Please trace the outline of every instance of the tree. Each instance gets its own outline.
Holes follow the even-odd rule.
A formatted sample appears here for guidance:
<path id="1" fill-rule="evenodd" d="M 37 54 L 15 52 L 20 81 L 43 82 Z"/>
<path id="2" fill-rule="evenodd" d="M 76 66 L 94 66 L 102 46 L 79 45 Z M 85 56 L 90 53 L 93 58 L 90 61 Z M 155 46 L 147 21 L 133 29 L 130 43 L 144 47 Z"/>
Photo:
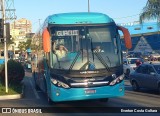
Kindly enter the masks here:
<path id="1" fill-rule="evenodd" d="M 19 42 L 18 47 L 21 52 L 25 50 L 26 46 L 25 42 Z"/>
<path id="2" fill-rule="evenodd" d="M 25 49 L 27 49 L 31 47 L 31 45 L 32 39 L 30 38 L 28 38 L 25 44 L 26 44 Z"/>
<path id="3" fill-rule="evenodd" d="M 145 7 L 143 9 L 142 13 L 140 15 L 140 20 L 141 24 L 144 20 L 148 19 L 146 20 L 157 19 L 158 23 L 160 20 L 160 0 L 148 0 Z"/>
<path id="4" fill-rule="evenodd" d="M 19 48 L 21 52 L 26 50 L 31 47 L 31 38 L 28 38 L 26 42 L 19 42 L 18 48 Z"/>
<path id="5" fill-rule="evenodd" d="M 15 85 L 20 84 L 23 79 L 25 75 L 25 73 L 24 68 L 21 63 L 17 62 L 14 60 L 9 60 L 7 64 L 8 68 L 8 81 L 9 85 Z M 0 81 L 4 86 L 5 82 L 5 67 L 3 64 L 2 67 L 0 74 Z"/>

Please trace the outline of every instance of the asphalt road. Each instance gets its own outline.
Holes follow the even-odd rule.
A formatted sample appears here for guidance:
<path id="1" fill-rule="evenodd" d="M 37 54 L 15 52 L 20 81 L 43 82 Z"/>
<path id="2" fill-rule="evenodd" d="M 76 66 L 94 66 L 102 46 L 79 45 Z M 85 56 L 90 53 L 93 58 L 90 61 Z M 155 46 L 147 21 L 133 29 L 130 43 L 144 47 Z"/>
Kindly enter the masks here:
<path id="1" fill-rule="evenodd" d="M 138 92 L 133 92 L 130 84 L 128 80 L 125 80 L 125 86 L 126 90 L 125 95 L 124 97 L 116 98 L 110 98 L 108 102 L 107 103 L 98 101 L 99 100 L 80 101 L 65 102 L 56 104 L 53 104 L 52 107 L 63 107 L 62 111 L 63 113 L 64 111 L 63 110 L 68 110 L 82 112 L 82 113 L 71 114 L 74 115 L 88 115 L 90 114 L 86 113 L 86 107 L 96 107 L 92 109 L 95 110 L 97 110 L 95 108 L 101 107 L 102 109 L 99 108 L 99 110 L 103 110 L 112 107 L 119 107 L 123 108 L 123 107 L 127 108 L 126 107 L 133 109 L 130 107 L 160 107 L 160 95 L 157 94 L 157 91 L 153 90 L 149 90 L 143 89 Z M 46 95 L 41 91 L 36 91 L 34 87 L 34 82 L 32 76 L 30 72 L 26 72 L 26 76 L 24 79 L 25 88 L 24 91 L 24 98 L 16 100 L 6 100 L 0 101 L 0 107 L 50 107 L 52 106 L 48 104 Z M 127 115 L 134 115 L 138 116 L 141 115 L 150 116 L 150 115 L 154 116 L 159 116 L 160 114 L 156 113 L 111 113 L 107 113 L 107 116 L 109 115 L 113 116 L 122 115 L 122 116 Z M 48 114 L 41 114 L 44 115 L 48 115 L 46 116 L 52 115 L 50 116 L 57 115 L 65 115 L 67 114 L 54 113 L 50 113 Z M 96 113 L 92 113 L 92 115 L 97 115 Z M 39 114 L 34 114 L 35 116 L 39 116 Z M 102 113 L 101 114 L 106 116 L 106 114 Z M 98 114 L 99 116 L 100 114 L 100 113 Z M 67 115 L 72 115 L 70 114 L 69 114 Z M 72 108 L 67 108 L 70 107 Z"/>

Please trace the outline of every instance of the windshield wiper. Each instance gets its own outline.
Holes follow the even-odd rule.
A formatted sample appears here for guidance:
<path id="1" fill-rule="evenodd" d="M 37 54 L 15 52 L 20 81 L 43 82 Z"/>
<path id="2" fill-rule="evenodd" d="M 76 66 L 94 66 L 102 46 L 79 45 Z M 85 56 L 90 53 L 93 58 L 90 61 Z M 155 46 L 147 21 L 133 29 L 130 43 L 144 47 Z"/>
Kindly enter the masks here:
<path id="1" fill-rule="evenodd" d="M 99 53 L 95 52 L 94 54 L 96 55 L 100 62 L 104 65 L 108 72 L 110 72 L 111 71 L 109 67 L 106 62 L 105 62 L 103 58 Z"/>
<path id="2" fill-rule="evenodd" d="M 105 57 L 108 59 L 108 60 L 110 64 L 110 68 L 111 66 L 111 62 L 108 56 Z"/>
<path id="3" fill-rule="evenodd" d="M 72 69 L 76 62 L 81 52 L 79 51 L 73 61 L 69 69 L 69 70 L 73 70 Z"/>
<path id="4" fill-rule="evenodd" d="M 93 45 L 92 38 L 90 38 L 91 40 L 91 48 L 93 60 L 94 63 L 94 53 L 96 55 L 100 62 L 104 65 L 108 72 L 110 72 L 110 68 L 109 67 L 103 58 L 98 52 L 94 52 L 93 49 Z M 109 62 L 110 62 L 109 58 L 107 57 Z M 111 66 L 111 63 L 110 64 Z"/>
<path id="5" fill-rule="evenodd" d="M 94 55 L 93 50 L 93 46 L 92 37 L 91 40 L 91 48 L 93 60 L 94 63 Z"/>

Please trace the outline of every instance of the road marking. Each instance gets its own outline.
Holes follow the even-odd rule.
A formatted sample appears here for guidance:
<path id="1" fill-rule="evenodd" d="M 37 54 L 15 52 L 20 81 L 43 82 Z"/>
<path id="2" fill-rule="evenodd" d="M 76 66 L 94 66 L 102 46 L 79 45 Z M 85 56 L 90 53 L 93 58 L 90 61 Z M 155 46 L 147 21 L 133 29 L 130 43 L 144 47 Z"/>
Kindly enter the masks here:
<path id="1" fill-rule="evenodd" d="M 32 81 L 29 79 L 29 81 L 31 85 L 31 87 L 36 97 L 36 99 L 40 99 L 40 98 L 36 90 L 33 85 Z"/>

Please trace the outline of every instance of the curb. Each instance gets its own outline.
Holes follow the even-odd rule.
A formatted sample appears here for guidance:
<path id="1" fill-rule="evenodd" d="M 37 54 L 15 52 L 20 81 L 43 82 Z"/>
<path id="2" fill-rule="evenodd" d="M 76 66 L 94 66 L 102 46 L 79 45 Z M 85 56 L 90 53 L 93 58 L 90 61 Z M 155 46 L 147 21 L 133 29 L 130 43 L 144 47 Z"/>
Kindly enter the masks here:
<path id="1" fill-rule="evenodd" d="M 0 96 L 0 100 L 7 100 L 16 99 L 20 99 L 24 97 L 24 88 L 25 86 L 23 84 L 22 89 L 22 93 L 20 94 L 8 95 L 4 95 Z"/>
<path id="2" fill-rule="evenodd" d="M 23 95 L 21 94 L 17 94 L 13 95 L 6 95 L 0 96 L 0 100 L 5 100 L 14 99 L 18 99 L 22 98 Z"/>

